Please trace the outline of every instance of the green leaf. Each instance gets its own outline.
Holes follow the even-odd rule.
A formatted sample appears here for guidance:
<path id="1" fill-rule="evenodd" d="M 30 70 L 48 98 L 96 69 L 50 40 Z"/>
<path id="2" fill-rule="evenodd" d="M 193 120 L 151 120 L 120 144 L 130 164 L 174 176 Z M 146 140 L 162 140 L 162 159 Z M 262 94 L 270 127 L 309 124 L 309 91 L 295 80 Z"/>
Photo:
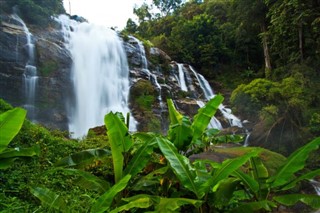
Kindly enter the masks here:
<path id="1" fill-rule="evenodd" d="M 191 191 L 199 198 L 203 197 L 205 193 L 200 193 L 199 190 L 199 185 L 198 187 L 195 181 L 196 177 L 196 173 L 194 168 L 191 165 L 189 159 L 184 156 L 179 154 L 175 146 L 169 141 L 167 139 L 158 137 L 156 139 L 158 143 L 160 149 L 163 154 L 168 161 L 173 171 L 183 186 Z"/>
<path id="2" fill-rule="evenodd" d="M 208 123 L 209 125 L 211 119 L 214 115 L 218 109 L 219 105 L 222 103 L 223 99 L 224 98 L 220 95 L 216 95 L 216 96 L 207 102 L 205 106 L 199 109 L 197 114 L 195 115 L 194 120 L 191 127 L 193 130 L 193 137 L 192 139 L 193 143 L 200 138 L 208 126 Z"/>
<path id="3" fill-rule="evenodd" d="M 133 154 L 133 158 L 132 158 L 124 171 L 124 174 L 129 174 L 133 176 L 134 176 L 140 172 L 146 165 L 149 161 L 150 159 L 150 155 L 152 154 L 154 146 L 157 142 L 155 139 L 155 135 L 148 140 Z"/>
<path id="4" fill-rule="evenodd" d="M 298 171 L 304 168 L 305 164 L 305 162 L 309 156 L 309 153 L 319 148 L 320 142 L 320 136 L 312 141 L 305 145 L 300 148 L 290 155 L 287 159 L 283 166 L 280 167 L 277 171 L 275 175 L 268 179 L 268 183 L 271 183 L 272 188 L 284 185 L 285 184 L 292 180 L 294 174 Z"/>
<path id="5" fill-rule="evenodd" d="M 0 115 L 0 153 L 7 148 L 8 145 L 15 136 L 17 135 L 21 128 L 25 118 L 26 114 L 26 110 L 19 108 L 15 108 L 11 110 L 9 110 L 1 114 Z"/>
<path id="6" fill-rule="evenodd" d="M 78 176 L 77 183 L 76 181 L 77 185 L 78 185 L 83 188 L 96 191 L 100 193 L 104 193 L 105 192 L 110 188 L 110 184 L 102 179 L 96 176 L 91 174 L 91 173 L 76 169 L 61 169 L 64 173 L 70 175 L 74 175 Z"/>
<path id="7" fill-rule="evenodd" d="M 31 193 L 39 199 L 43 205 L 46 205 L 50 207 L 48 208 L 53 208 L 62 212 L 70 212 L 70 210 L 68 208 L 66 203 L 63 198 L 50 190 L 50 189 L 38 187 L 35 187 L 30 189 Z"/>
<path id="8" fill-rule="evenodd" d="M 192 205 L 196 207 L 197 208 L 199 208 L 203 202 L 204 201 L 191 199 L 183 198 L 169 198 L 159 197 L 160 202 L 157 204 L 155 204 L 155 211 L 158 213 L 162 213 L 177 212 L 177 210 L 179 210 L 181 206 L 186 205 Z"/>
<path id="9" fill-rule="evenodd" d="M 113 186 L 105 193 L 96 200 L 91 209 L 91 212 L 99 213 L 102 212 L 109 210 L 113 200 L 116 195 L 124 189 L 125 189 L 131 177 L 131 175 L 126 175 Z"/>
<path id="10" fill-rule="evenodd" d="M 218 187 L 215 189 L 214 194 L 214 205 L 218 207 L 227 206 L 228 206 L 229 203 L 231 199 L 232 198 L 237 186 L 239 185 L 240 181 L 239 179 L 235 178 L 228 178 L 219 182 Z"/>
<path id="11" fill-rule="evenodd" d="M 113 164 L 115 180 L 116 184 L 122 177 L 123 168 L 124 162 L 124 158 L 123 153 L 129 150 L 131 147 L 133 143 L 128 132 L 127 126 L 124 123 L 117 115 L 111 112 L 106 115 L 104 120 L 106 125 L 108 138 L 111 146 L 111 150 L 112 154 Z"/>
<path id="12" fill-rule="evenodd" d="M 181 115 L 175 108 L 173 101 L 169 98 L 167 101 L 169 113 L 170 123 L 168 134 L 168 139 L 174 143 L 174 144 L 178 149 L 179 150 L 183 150 L 191 143 L 192 135 L 191 123 L 188 117 Z"/>
<path id="13" fill-rule="evenodd" d="M 303 180 L 310 180 L 314 178 L 316 176 L 320 176 L 320 169 L 319 169 L 312 171 L 302 175 L 302 176 L 299 177 L 294 179 L 294 180 L 289 183 L 282 188 L 282 190 L 287 190 L 292 188 L 296 186 L 297 183 Z"/>
<path id="14" fill-rule="evenodd" d="M 218 169 L 215 170 L 213 176 L 203 184 L 202 183 L 201 190 L 204 192 L 208 191 L 209 187 L 214 187 L 219 182 L 224 179 L 226 178 L 242 166 L 252 157 L 258 155 L 258 154 L 261 150 L 260 149 L 256 149 L 242 156 L 232 159 L 225 160 Z"/>
<path id="15" fill-rule="evenodd" d="M 130 198 L 124 199 L 127 201 L 129 201 L 130 202 L 117 208 L 109 212 L 111 213 L 115 213 L 124 211 L 128 211 L 134 208 L 148 208 L 153 205 L 152 199 L 147 195 L 146 196 L 142 195 L 137 195 L 139 196 L 134 196 Z"/>
<path id="16" fill-rule="evenodd" d="M 264 200 L 262 201 L 252 202 L 246 203 L 235 208 L 230 211 L 230 212 L 235 213 L 248 213 L 259 212 L 257 211 L 263 209 L 267 211 L 271 211 L 273 207 L 276 207 L 276 204 L 270 201 Z"/>
<path id="17" fill-rule="evenodd" d="M 67 167 L 65 166 L 74 167 L 84 167 L 88 165 L 88 164 L 92 164 L 92 161 L 105 158 L 111 155 L 111 154 L 110 150 L 106 149 L 96 148 L 98 149 L 90 149 L 78 152 L 71 155 L 67 157 L 61 159 L 57 162 L 54 165 L 54 166 L 59 167 Z"/>
<path id="18" fill-rule="evenodd" d="M 0 155 L 0 159 L 6 158 L 21 157 L 26 157 L 39 156 L 40 154 L 40 146 L 38 145 L 34 145 L 34 146 L 27 148 L 18 148 L 20 147 L 13 148 L 9 148 L 4 150 Z"/>
<path id="19" fill-rule="evenodd" d="M 236 177 L 240 179 L 245 186 L 250 189 L 251 192 L 255 194 L 258 192 L 259 188 L 259 183 L 254 179 L 250 176 L 246 174 L 240 170 L 236 170 L 238 171 L 234 171 L 234 173 L 233 173 Z"/>
<path id="20" fill-rule="evenodd" d="M 147 203 L 148 201 L 150 206 L 153 205 L 155 206 L 155 212 L 160 213 L 164 213 L 177 212 L 177 210 L 179 210 L 181 206 L 186 205 L 192 205 L 198 208 L 202 205 L 203 201 L 199 200 L 184 198 L 167 198 L 158 196 L 154 196 L 145 194 L 140 194 L 132 197 L 126 198 L 123 199 L 123 200 L 130 203 L 140 199 Z"/>
<path id="21" fill-rule="evenodd" d="M 282 204 L 287 206 L 291 206 L 300 201 L 315 209 L 319 209 L 320 207 L 320 196 L 316 195 L 300 194 L 290 194 L 286 195 L 274 196 L 273 199 L 278 202 Z"/>
<path id="22" fill-rule="evenodd" d="M 18 148 L 20 147 L 14 148 L 8 148 L 3 151 L 0 155 L 0 169 L 6 169 L 10 167 L 18 157 L 28 157 L 39 156 L 40 154 L 40 146 L 38 145 L 33 146 L 28 148 Z"/>

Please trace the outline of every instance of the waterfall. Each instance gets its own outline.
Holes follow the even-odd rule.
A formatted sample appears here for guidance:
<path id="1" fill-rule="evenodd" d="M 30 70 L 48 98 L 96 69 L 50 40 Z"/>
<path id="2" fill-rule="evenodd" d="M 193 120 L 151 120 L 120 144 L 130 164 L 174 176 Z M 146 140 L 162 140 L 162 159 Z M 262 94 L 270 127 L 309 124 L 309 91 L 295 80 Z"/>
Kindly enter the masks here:
<path id="1" fill-rule="evenodd" d="M 64 16 L 60 16 L 59 19 L 62 26 L 66 41 L 66 45 L 69 49 L 73 59 L 72 72 L 71 76 L 74 86 L 75 100 L 73 105 L 69 110 L 69 130 L 74 137 L 81 137 L 85 135 L 89 128 L 103 124 L 104 115 L 110 111 L 117 112 L 122 112 L 124 115 L 129 112 L 128 104 L 129 86 L 129 70 L 126 55 L 120 39 L 114 31 L 101 26 L 86 23 L 77 23 L 68 19 Z M 131 117 L 130 122 L 130 130 L 136 130 L 136 125 L 135 120 Z"/>
<path id="2" fill-rule="evenodd" d="M 161 88 L 160 84 L 159 84 L 157 79 L 157 75 L 154 74 L 150 72 L 150 71 L 148 68 L 147 58 L 146 56 L 145 49 L 141 41 L 136 38 L 132 36 L 130 36 L 138 45 L 141 58 L 142 70 L 147 74 L 150 81 L 157 87 L 159 94 L 158 98 L 159 104 L 161 108 L 162 111 L 164 106 L 161 95 Z"/>
<path id="3" fill-rule="evenodd" d="M 206 100 L 209 100 L 215 96 L 215 95 L 210 86 L 208 81 L 200 74 L 198 73 L 190 66 L 190 70 L 193 72 L 197 79 L 204 93 Z M 220 104 L 219 109 L 223 115 L 229 122 L 230 126 L 236 126 L 241 128 L 243 127 L 242 123 L 239 118 L 232 114 L 231 109 L 227 108 L 222 104 Z"/>
<path id="4" fill-rule="evenodd" d="M 320 196 L 320 182 L 317 181 L 313 179 L 311 180 L 310 181 L 310 182 L 313 187 L 314 188 L 317 195 Z"/>
<path id="5" fill-rule="evenodd" d="M 26 47 L 28 55 L 28 60 L 25 66 L 25 70 L 23 75 L 24 83 L 24 88 L 26 101 L 25 102 L 24 107 L 28 112 L 28 116 L 30 120 L 35 121 L 36 114 L 35 111 L 35 104 L 36 90 L 38 78 L 37 73 L 37 69 L 35 65 L 35 45 L 33 40 L 33 36 L 24 22 L 17 14 L 12 14 L 12 18 L 19 22 L 23 27 L 27 42 Z"/>
<path id="6" fill-rule="evenodd" d="M 179 78 L 178 81 L 182 91 L 188 91 L 188 88 L 187 87 L 184 73 L 185 69 L 183 65 L 183 64 L 178 63 L 177 65 L 178 65 Z"/>

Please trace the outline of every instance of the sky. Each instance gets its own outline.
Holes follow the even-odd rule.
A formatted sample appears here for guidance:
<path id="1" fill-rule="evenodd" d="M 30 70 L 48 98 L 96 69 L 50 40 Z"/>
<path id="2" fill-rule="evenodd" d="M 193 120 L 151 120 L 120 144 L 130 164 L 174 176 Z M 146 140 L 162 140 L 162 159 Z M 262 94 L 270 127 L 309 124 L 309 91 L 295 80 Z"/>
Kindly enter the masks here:
<path id="1" fill-rule="evenodd" d="M 92 23 L 109 27 L 116 27 L 120 30 L 124 28 L 129 17 L 135 20 L 137 19 L 133 13 L 133 9 L 135 5 L 140 6 L 145 0 L 62 0 L 66 11 L 69 14 L 71 10 L 71 15 L 78 15 L 83 17 L 87 19 L 91 23 Z M 68 6 L 71 5 L 71 7 Z"/>

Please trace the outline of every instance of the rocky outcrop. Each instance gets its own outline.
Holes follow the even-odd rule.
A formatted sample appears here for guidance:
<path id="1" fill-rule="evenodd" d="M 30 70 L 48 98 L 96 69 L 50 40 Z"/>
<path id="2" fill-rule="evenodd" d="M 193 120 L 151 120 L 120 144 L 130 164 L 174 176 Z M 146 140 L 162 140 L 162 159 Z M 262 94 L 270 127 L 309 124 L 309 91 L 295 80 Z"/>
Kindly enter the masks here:
<path id="1" fill-rule="evenodd" d="M 71 97 L 72 86 L 69 75 L 72 61 L 68 52 L 63 46 L 63 37 L 58 28 L 52 28 L 44 30 L 35 29 L 29 31 L 33 34 L 33 38 L 36 48 L 36 59 L 35 61 L 38 72 L 38 77 L 35 104 L 37 106 L 34 120 L 53 128 L 67 129 L 67 117 L 65 104 L 69 97 Z M 25 67 L 28 61 L 27 38 L 22 24 L 9 15 L 1 15 L 0 32 L 0 98 L 4 99 L 15 106 L 23 106 L 26 101 L 25 93 L 24 76 Z"/>

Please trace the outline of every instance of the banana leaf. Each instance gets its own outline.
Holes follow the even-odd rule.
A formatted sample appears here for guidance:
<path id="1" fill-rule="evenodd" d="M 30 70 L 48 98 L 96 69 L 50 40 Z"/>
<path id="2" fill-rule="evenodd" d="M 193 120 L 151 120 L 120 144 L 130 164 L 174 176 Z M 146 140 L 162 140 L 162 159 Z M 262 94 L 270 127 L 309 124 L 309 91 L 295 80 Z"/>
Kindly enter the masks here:
<path id="1" fill-rule="evenodd" d="M 269 178 L 267 182 L 271 184 L 271 188 L 273 188 L 281 186 L 285 184 L 286 184 L 293 179 L 294 175 L 297 171 L 299 171 L 305 167 L 305 165 L 306 161 L 309 156 L 309 153 L 319 148 L 320 142 L 320 137 L 319 137 L 315 139 L 297 150 L 289 156 L 283 166 L 282 166 L 277 170 L 276 174 Z"/>
<path id="2" fill-rule="evenodd" d="M 153 152 L 154 145 L 158 143 L 157 142 L 155 139 L 155 136 L 149 138 L 147 135 L 148 141 L 147 139 L 141 147 L 134 153 L 132 158 L 129 163 L 126 167 L 124 171 L 124 174 L 129 174 L 133 176 L 134 176 L 140 172 L 146 165 L 149 161 L 150 160 L 150 156 Z"/>
<path id="3" fill-rule="evenodd" d="M 251 157 L 256 156 L 258 155 L 261 150 L 260 149 L 256 149 L 242 156 L 236 158 L 230 159 L 223 161 L 220 167 L 221 168 L 215 169 L 213 176 L 208 180 L 202 184 L 201 189 L 202 192 L 207 192 L 210 187 L 214 187 L 217 184 L 222 180 L 226 178 L 230 175 L 235 171 L 237 170 L 247 162 Z"/>
<path id="4" fill-rule="evenodd" d="M 168 99 L 167 101 L 169 113 L 170 123 L 168 134 L 168 139 L 173 142 L 176 147 L 180 150 L 185 150 L 187 146 L 191 143 L 192 135 L 191 123 L 188 117 L 186 116 L 181 115 L 176 109 L 172 100 Z"/>
<path id="5" fill-rule="evenodd" d="M 233 197 L 237 187 L 239 185 L 240 181 L 239 179 L 235 178 L 227 178 L 223 180 L 219 182 L 220 183 L 215 186 L 217 186 L 214 190 L 214 198 L 213 200 L 214 206 L 219 207 L 228 206 L 230 201 Z"/>
<path id="6" fill-rule="evenodd" d="M 282 204 L 287 206 L 291 206 L 295 204 L 300 201 L 315 209 L 319 209 L 320 207 L 320 196 L 316 195 L 300 194 L 288 194 L 286 195 L 274 196 L 273 199 L 278 202 Z"/>
<path id="7" fill-rule="evenodd" d="M 155 207 L 155 212 L 160 213 L 164 213 L 177 212 L 177 210 L 179 210 L 181 206 L 186 205 L 192 205 L 198 208 L 202 205 L 203 201 L 199 200 L 184 198 L 167 198 L 158 196 L 154 196 L 145 194 L 141 194 L 132 197 L 121 199 L 127 202 L 133 202 L 137 200 L 143 200 L 147 202 Z"/>
<path id="8" fill-rule="evenodd" d="M 162 153 L 170 164 L 170 166 L 177 177 L 180 181 L 183 186 L 191 191 L 196 195 L 198 199 L 202 198 L 204 196 L 204 192 L 201 193 L 199 190 L 199 184 L 196 183 L 196 179 L 197 175 L 195 170 L 190 163 L 189 159 L 182 155 L 178 153 L 178 151 L 175 146 L 171 142 L 164 138 L 158 137 L 156 139 L 158 143 L 160 149 Z"/>
<path id="9" fill-rule="evenodd" d="M 70 208 L 69 210 L 68 207 L 64 199 L 59 195 L 58 195 L 50 190 L 50 189 L 38 187 L 33 187 L 35 188 L 31 188 L 30 191 L 33 195 L 39 199 L 43 205 L 47 206 L 51 209 L 52 208 L 62 212 L 70 212 Z"/>
<path id="10" fill-rule="evenodd" d="M 191 127 L 193 130 L 193 134 L 192 143 L 194 143 L 197 141 L 196 140 L 200 139 L 202 135 L 205 131 L 209 124 L 211 119 L 214 115 L 218 109 L 219 106 L 222 102 L 224 98 L 220 95 L 216 95 L 216 96 L 207 102 L 205 106 L 199 109 L 197 114 L 195 115 L 194 120 Z"/>
<path id="11" fill-rule="evenodd" d="M 14 109 L 6 111 L 6 112 L 0 114 L 0 133 L 1 131 L 0 138 L 0 153 L 4 151 L 13 138 L 17 135 L 21 128 L 25 118 L 26 114 L 26 110 L 19 108 L 14 108 Z"/>
<path id="12" fill-rule="evenodd" d="M 135 196 L 128 199 L 123 199 L 130 202 L 117 208 L 109 212 L 112 213 L 116 213 L 126 211 L 128 211 L 134 208 L 148 208 L 153 205 L 153 202 L 151 198 L 147 195 L 146 196 L 142 195 L 137 195 L 139 196 Z"/>
<path id="13" fill-rule="evenodd" d="M 91 163 L 95 160 L 103 159 L 111 155 L 111 154 L 110 150 L 106 149 L 98 148 L 96 149 L 90 149 L 78 152 L 71 155 L 67 157 L 61 159 L 54 164 L 54 166 L 59 167 L 84 167 Z"/>
<path id="14" fill-rule="evenodd" d="M 124 164 L 124 158 L 123 153 L 127 152 L 131 147 L 133 143 L 130 137 L 127 126 L 124 123 L 117 115 L 111 112 L 105 116 L 105 117 L 104 121 L 107 129 L 107 133 L 111 148 L 113 164 L 115 180 L 116 184 L 122 177 L 123 170 Z"/>
<path id="15" fill-rule="evenodd" d="M 276 204 L 273 202 L 267 200 L 263 200 L 263 201 L 252 202 L 246 203 L 235 208 L 229 211 L 231 213 L 248 213 L 259 212 L 257 211 L 263 209 L 267 211 L 271 211 L 273 207 L 276 207 Z"/>
<path id="16" fill-rule="evenodd" d="M 40 146 L 38 145 L 33 146 L 28 148 L 18 148 L 20 147 L 14 148 L 9 148 L 5 149 L 1 154 L 0 152 L 0 169 L 5 169 L 11 166 L 16 159 L 18 159 L 18 157 L 28 157 L 39 156 L 40 154 Z"/>
<path id="17" fill-rule="evenodd" d="M 91 212 L 99 213 L 107 211 L 110 209 L 112 202 L 118 193 L 125 189 L 131 177 L 131 175 L 126 175 L 113 186 L 105 193 L 96 200 L 91 209 Z"/>
<path id="18" fill-rule="evenodd" d="M 245 173 L 240 170 L 236 170 L 238 171 L 234 171 L 233 175 L 240 179 L 245 186 L 249 189 L 250 189 L 251 192 L 257 195 L 256 193 L 258 192 L 259 188 L 259 183 L 251 176 Z"/>
<path id="19" fill-rule="evenodd" d="M 282 186 L 281 190 L 287 190 L 292 188 L 296 186 L 297 183 L 303 180 L 310 180 L 317 176 L 320 176 L 320 169 L 318 169 L 313 171 L 312 171 L 302 175 L 303 176 L 300 176 L 295 179 L 294 180 L 283 187 Z"/>

